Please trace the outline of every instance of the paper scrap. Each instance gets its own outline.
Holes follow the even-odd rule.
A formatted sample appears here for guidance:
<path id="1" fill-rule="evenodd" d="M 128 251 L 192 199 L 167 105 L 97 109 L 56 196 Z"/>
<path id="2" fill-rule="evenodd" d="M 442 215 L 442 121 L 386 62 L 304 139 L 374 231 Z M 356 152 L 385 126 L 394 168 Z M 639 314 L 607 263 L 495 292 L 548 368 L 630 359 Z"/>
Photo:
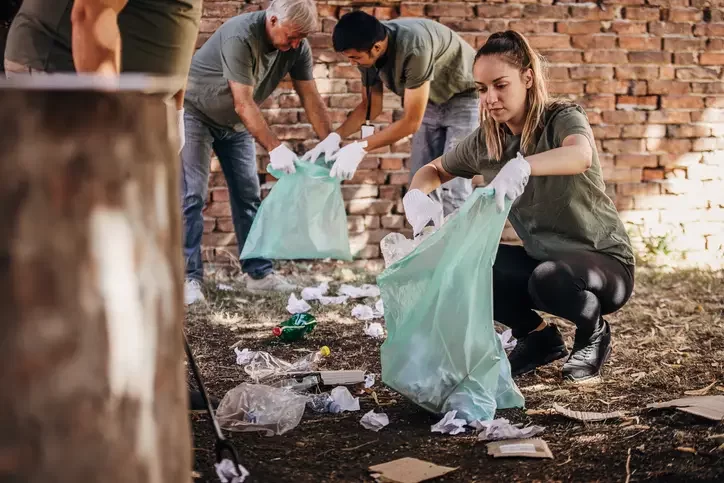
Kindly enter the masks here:
<path id="1" fill-rule="evenodd" d="M 336 305 L 345 304 L 349 298 L 348 296 L 334 296 L 330 297 L 326 296 L 322 296 L 317 299 L 322 305 Z"/>
<path id="2" fill-rule="evenodd" d="M 366 374 L 364 382 L 365 388 L 371 388 L 375 383 L 375 374 Z"/>
<path id="3" fill-rule="evenodd" d="M 724 420 L 724 396 L 716 395 L 711 396 L 697 396 L 682 398 L 660 403 L 652 403 L 647 405 L 647 408 L 652 408 L 656 409 L 673 407 L 681 411 L 696 415 L 716 421 L 720 421 Z"/>
<path id="4" fill-rule="evenodd" d="M 487 444 L 488 454 L 496 458 L 501 457 L 511 457 L 516 456 L 536 458 L 554 458 L 547 444 L 544 440 L 537 438 L 532 439 L 522 439 L 499 441 L 492 442 Z"/>
<path id="5" fill-rule="evenodd" d="M 517 340 L 512 337 L 512 331 L 513 330 L 509 329 L 497 334 L 502 344 L 505 351 L 513 350 L 517 344 Z"/>
<path id="6" fill-rule="evenodd" d="M 387 482 L 398 483 L 418 483 L 439 477 L 456 470 L 458 467 L 448 467 L 436 465 L 432 463 L 414 458 L 408 457 L 369 467 L 370 472 L 380 474 L 380 478 Z"/>
<path id="7" fill-rule="evenodd" d="M 431 432 L 439 432 L 443 434 L 449 434 L 453 435 L 465 432 L 465 426 L 467 423 L 465 419 L 456 419 L 457 410 L 451 410 L 445 414 L 441 421 L 440 421 L 431 427 Z"/>
<path id="8" fill-rule="evenodd" d="M 356 411 L 360 410 L 359 398 L 354 398 L 348 389 L 343 386 L 337 386 L 331 392 L 331 396 L 333 401 L 330 405 L 330 412 L 334 413 L 338 413 L 346 411 Z"/>
<path id="9" fill-rule="evenodd" d="M 490 421 L 484 421 L 478 420 L 474 421 L 469 425 L 479 431 L 478 440 L 485 441 L 490 441 L 510 439 L 523 439 L 538 435 L 544 431 L 545 427 L 535 425 L 522 428 L 517 427 L 504 418 L 501 418 Z"/>
<path id="10" fill-rule="evenodd" d="M 383 326 L 379 322 L 374 322 L 366 325 L 364 330 L 365 334 L 371 337 L 376 338 L 384 338 L 385 334 Z"/>
<path id="11" fill-rule="evenodd" d="M 323 384 L 329 386 L 357 384 L 361 383 L 365 381 L 365 371 L 361 370 L 334 370 L 332 371 L 320 371 L 320 375 L 322 379 Z"/>
<path id="12" fill-rule="evenodd" d="M 217 286 L 218 290 L 225 291 L 232 291 L 235 289 L 230 285 L 222 283 L 218 283 Z"/>
<path id="13" fill-rule="evenodd" d="M 359 298 L 376 297 L 380 296 L 380 292 L 379 288 L 375 285 L 368 284 L 364 284 L 360 287 L 356 287 L 351 285 L 344 284 L 339 288 L 338 293 L 340 295 L 344 295 L 353 298 Z"/>
<path id="14" fill-rule="evenodd" d="M 293 292 L 288 299 L 288 303 L 286 309 L 292 314 L 306 313 L 311 310 L 311 306 L 304 300 L 297 299 Z"/>
<path id="15" fill-rule="evenodd" d="M 357 305 L 351 310 L 351 315 L 357 319 L 362 321 L 371 320 L 375 318 L 374 310 L 370 307 L 365 305 Z"/>
<path id="16" fill-rule="evenodd" d="M 380 299 L 376 302 L 375 306 L 375 310 L 379 315 L 381 317 L 385 316 L 384 315 L 384 306 L 383 301 L 384 300 Z"/>
<path id="17" fill-rule="evenodd" d="M 250 351 L 247 347 L 241 351 L 235 346 L 234 351 L 236 355 L 236 365 L 244 365 L 249 364 L 254 357 L 257 351 Z"/>
<path id="18" fill-rule="evenodd" d="M 361 418 L 360 423 L 364 428 L 377 432 L 381 429 L 389 424 L 389 420 L 388 416 L 384 413 L 376 413 L 372 409 Z"/>
<path id="19" fill-rule="evenodd" d="M 234 463 L 229 459 L 225 458 L 219 463 L 215 463 L 215 469 L 218 477 L 221 483 L 242 483 L 250 473 L 240 463 L 237 470 L 234 467 Z"/>
<path id="20" fill-rule="evenodd" d="M 326 294 L 329 289 L 329 284 L 326 282 L 322 282 L 319 286 L 315 287 L 307 287 L 302 290 L 301 295 L 302 299 L 306 301 L 317 300 L 326 295 Z"/>
<path id="21" fill-rule="evenodd" d="M 552 408 L 558 413 L 568 418 L 586 422 L 604 421 L 604 420 L 621 418 L 625 417 L 625 413 L 621 411 L 609 412 L 610 413 L 592 412 L 584 412 L 571 410 L 561 406 L 557 403 L 553 403 Z"/>

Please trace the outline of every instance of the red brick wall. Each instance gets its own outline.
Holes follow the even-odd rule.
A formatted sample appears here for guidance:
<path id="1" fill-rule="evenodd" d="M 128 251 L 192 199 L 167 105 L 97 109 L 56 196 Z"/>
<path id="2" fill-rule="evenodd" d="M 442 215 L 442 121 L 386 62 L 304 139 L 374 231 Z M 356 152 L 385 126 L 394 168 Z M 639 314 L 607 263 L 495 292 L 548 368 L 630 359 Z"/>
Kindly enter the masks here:
<path id="1" fill-rule="evenodd" d="M 509 28 L 524 32 L 549 61 L 550 90 L 555 94 L 571 96 L 584 106 L 592 123 L 609 195 L 614 199 L 642 255 L 659 256 L 672 252 L 667 259 L 686 264 L 718 264 L 723 257 L 724 227 L 724 0 L 604 0 L 601 7 L 591 2 L 541 0 L 429 1 L 317 1 L 322 30 L 310 38 L 314 54 L 317 85 L 337 124 L 360 100 L 360 81 L 357 71 L 331 50 L 331 34 L 337 18 L 357 6 L 385 20 L 399 16 L 423 16 L 440 21 L 459 32 L 473 47 L 480 47 L 491 32 Z M 353 246 L 359 258 L 379 257 L 379 240 L 390 231 L 400 230 L 404 222 L 401 198 L 408 176 L 409 139 L 366 157 L 354 179 L 343 185 Z M 300 154 L 315 144 L 314 135 L 297 97 L 286 82 L 263 106 L 266 118 L 280 138 L 292 144 Z M 205 252 L 207 259 L 221 261 L 236 253 L 226 188 L 217 162 L 213 162 L 209 205 L 206 211 Z M 263 7 L 262 0 L 230 1 L 205 0 L 199 45 L 228 17 Z M 401 115 L 399 98 L 387 93 L 380 126 Z M 262 177 L 269 157 L 259 148 L 259 167 Z M 267 175 L 266 193 L 274 180 Z M 505 238 L 515 236 L 509 228 Z"/>

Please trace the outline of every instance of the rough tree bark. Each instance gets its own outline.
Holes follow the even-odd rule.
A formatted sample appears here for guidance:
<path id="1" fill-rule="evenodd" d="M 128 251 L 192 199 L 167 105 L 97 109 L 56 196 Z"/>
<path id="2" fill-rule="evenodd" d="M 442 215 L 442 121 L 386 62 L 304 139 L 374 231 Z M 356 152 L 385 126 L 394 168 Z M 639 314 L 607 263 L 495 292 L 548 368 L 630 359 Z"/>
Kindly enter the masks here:
<path id="1" fill-rule="evenodd" d="M 135 92 L 34 91 L 0 89 L 0 337 L 0 482 L 115 482 L 132 483 L 190 481 L 190 438 L 182 343 L 182 268 L 177 156 L 167 138 L 167 111 L 159 99 Z"/>

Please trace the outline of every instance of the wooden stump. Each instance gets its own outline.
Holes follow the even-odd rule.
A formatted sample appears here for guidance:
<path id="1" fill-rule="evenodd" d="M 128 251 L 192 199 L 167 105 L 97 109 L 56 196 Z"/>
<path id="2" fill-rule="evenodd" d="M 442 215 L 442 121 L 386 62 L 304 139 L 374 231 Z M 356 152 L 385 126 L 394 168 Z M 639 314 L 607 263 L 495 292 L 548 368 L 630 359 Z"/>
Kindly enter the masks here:
<path id="1" fill-rule="evenodd" d="M 135 92 L 21 90 L 0 88 L 0 407 L 0 482 L 117 482 L 130 483 L 190 481 L 190 439 L 182 340 L 182 266 L 179 194 L 178 156 L 169 141 L 167 110 L 158 98 Z"/>

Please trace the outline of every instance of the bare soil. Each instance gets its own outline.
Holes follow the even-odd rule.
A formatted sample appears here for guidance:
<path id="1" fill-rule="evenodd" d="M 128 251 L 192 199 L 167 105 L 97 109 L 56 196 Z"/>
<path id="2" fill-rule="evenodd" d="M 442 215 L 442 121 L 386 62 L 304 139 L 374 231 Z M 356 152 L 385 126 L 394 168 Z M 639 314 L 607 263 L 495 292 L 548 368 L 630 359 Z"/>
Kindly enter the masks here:
<path id="1" fill-rule="evenodd" d="M 685 391 L 696 390 L 718 381 L 707 393 L 724 395 L 724 273 L 691 271 L 668 273 L 638 270 L 634 296 L 623 309 L 609 317 L 615 345 L 601 384 L 578 386 L 560 381 L 561 360 L 516 380 L 526 398 L 526 409 L 499 411 L 498 415 L 519 423 L 545 425 L 544 437 L 554 456 L 553 460 L 488 457 L 485 442 L 479 442 L 471 431 L 455 436 L 432 434 L 430 428 L 441 416 L 428 413 L 380 383 L 379 341 L 363 335 L 363 324 L 350 316 L 353 305 L 320 307 L 313 303 L 313 312 L 320 324 L 305 340 L 290 344 L 279 343 L 271 334 L 271 327 L 287 318 L 285 295 L 252 295 L 243 291 L 243 283 L 229 281 L 222 272 L 211 276 L 207 286 L 208 303 L 190 308 L 186 320 L 186 331 L 210 393 L 219 398 L 241 382 L 250 382 L 230 348 L 240 340 L 239 347 L 267 351 L 284 360 L 293 360 L 325 344 L 333 350 L 324 367 L 331 369 L 364 369 L 378 376 L 374 389 L 379 407 L 368 393 L 360 397 L 361 412 L 320 415 L 307 410 L 299 426 L 281 436 L 267 437 L 257 433 L 227 433 L 238 451 L 252 482 L 374 481 L 367 470 L 369 466 L 408 456 L 459 469 L 435 481 L 627 481 L 678 481 L 724 481 L 724 449 L 707 436 L 724 433 L 724 422 L 717 423 L 675 410 L 647 410 L 648 403 L 683 397 Z M 278 270 L 307 287 L 329 279 L 333 293 L 339 283 L 374 282 L 374 274 L 335 263 L 282 264 Z M 190 412 L 194 436 L 195 482 L 214 482 L 214 438 L 206 415 Z M 586 424 L 551 414 L 526 414 L 526 410 L 548 409 L 555 402 L 580 411 L 626 411 L 627 419 Z M 359 423 L 362 414 L 372 409 L 388 413 L 391 424 L 377 433 L 364 429 Z M 560 326 L 570 348 L 574 326 L 559 319 L 551 319 Z M 231 292 L 217 289 L 218 281 L 234 286 Z"/>

